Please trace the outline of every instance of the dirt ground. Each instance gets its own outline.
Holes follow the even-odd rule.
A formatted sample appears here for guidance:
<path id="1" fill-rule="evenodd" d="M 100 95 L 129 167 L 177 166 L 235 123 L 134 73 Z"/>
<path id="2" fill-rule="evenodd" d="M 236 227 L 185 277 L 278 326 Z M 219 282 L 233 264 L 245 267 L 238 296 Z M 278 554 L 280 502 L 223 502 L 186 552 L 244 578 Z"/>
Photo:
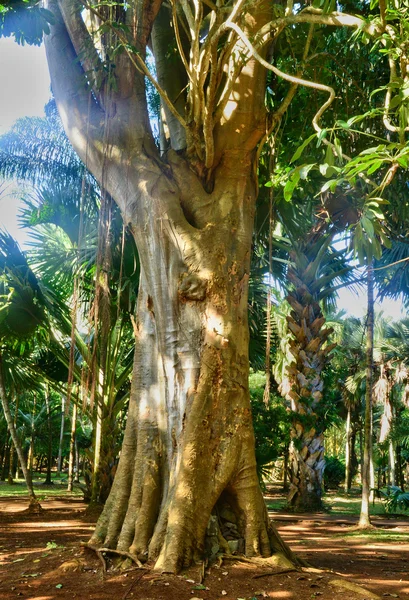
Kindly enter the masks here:
<path id="1" fill-rule="evenodd" d="M 379 541 L 368 544 L 359 539 L 342 537 L 355 520 L 349 517 L 345 519 L 330 515 L 298 516 L 282 513 L 274 514 L 279 531 L 297 553 L 316 570 L 283 572 L 279 570 L 244 562 L 228 560 L 208 568 L 200 585 L 199 568 L 179 576 L 161 576 L 148 570 L 109 571 L 104 575 L 101 562 L 92 551 L 81 548 L 80 542 L 89 538 L 95 519 L 84 513 L 86 506 L 80 499 L 48 499 L 42 503 L 45 510 L 41 516 L 31 516 L 24 512 L 27 505 L 22 498 L 0 499 L 0 599 L 55 600 L 81 599 L 100 600 L 250 600 L 261 598 L 305 600 L 312 598 L 352 600 L 371 598 L 373 593 L 381 597 L 409 599 L 409 521 L 375 519 L 375 525 L 389 528 L 392 533 L 402 533 L 403 542 Z M 348 589 L 339 585 L 343 580 L 359 584 L 369 591 Z"/>

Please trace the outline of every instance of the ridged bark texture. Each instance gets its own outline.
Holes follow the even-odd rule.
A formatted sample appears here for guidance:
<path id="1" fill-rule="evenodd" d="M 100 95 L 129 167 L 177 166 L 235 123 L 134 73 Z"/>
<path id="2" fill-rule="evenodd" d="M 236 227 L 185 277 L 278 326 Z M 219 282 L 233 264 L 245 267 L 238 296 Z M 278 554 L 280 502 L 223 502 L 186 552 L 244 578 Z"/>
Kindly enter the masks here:
<path id="1" fill-rule="evenodd" d="M 293 311 L 287 318 L 288 327 L 292 334 L 290 348 L 294 360 L 287 370 L 291 385 L 290 397 L 292 414 L 290 457 L 290 465 L 291 477 L 288 504 L 296 511 L 314 511 L 322 508 L 322 497 L 323 475 L 325 468 L 323 428 L 317 413 L 323 394 L 323 385 L 322 372 L 334 345 L 326 344 L 329 336 L 332 332 L 332 328 L 324 328 L 325 320 L 320 307 L 306 281 L 305 273 L 290 266 L 288 277 L 295 289 L 286 297 Z M 296 263 L 296 257 L 292 256 L 294 263 Z"/>

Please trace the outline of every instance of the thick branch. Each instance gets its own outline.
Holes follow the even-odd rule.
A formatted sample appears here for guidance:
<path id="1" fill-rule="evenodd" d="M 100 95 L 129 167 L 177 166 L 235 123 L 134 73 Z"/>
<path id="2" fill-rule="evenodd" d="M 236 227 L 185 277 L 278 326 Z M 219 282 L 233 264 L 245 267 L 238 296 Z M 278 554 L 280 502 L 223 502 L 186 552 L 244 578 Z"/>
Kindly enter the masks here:
<path id="1" fill-rule="evenodd" d="M 305 23 L 330 26 L 345 27 L 350 27 L 356 29 L 360 29 L 370 35 L 375 35 L 381 32 L 375 24 L 366 21 L 359 17 L 348 14 L 338 12 L 324 13 L 319 9 L 310 7 L 296 15 L 292 14 L 272 21 L 259 30 L 259 35 L 264 36 L 273 31 L 292 24 Z"/>
<path id="2" fill-rule="evenodd" d="M 53 91 L 64 127 L 76 152 L 80 155 L 81 159 L 86 162 L 88 143 L 90 139 L 101 139 L 102 135 L 101 131 L 104 115 L 97 105 L 89 89 L 87 80 L 84 71 L 79 62 L 56 0 L 45 0 L 44 6 L 55 14 L 56 23 L 50 26 L 50 35 L 45 36 L 45 44 Z"/>
<path id="3" fill-rule="evenodd" d="M 276 74 L 276 75 L 293 84 L 308 87 L 322 91 L 328 92 L 329 96 L 328 100 L 322 105 L 314 117 L 312 122 L 315 130 L 319 133 L 321 129 L 319 121 L 325 111 L 332 103 L 335 97 L 335 92 L 332 87 L 312 81 L 302 79 L 298 77 L 287 74 L 268 62 L 260 56 L 248 39 L 244 32 L 234 23 L 226 22 L 224 27 L 232 29 L 235 31 L 247 48 L 252 56 L 262 65 Z"/>
<path id="4" fill-rule="evenodd" d="M 76 53 L 79 58 L 84 70 L 96 96 L 101 100 L 100 95 L 100 91 L 102 87 L 102 81 L 98 81 L 98 72 L 102 73 L 102 62 L 97 52 L 92 39 L 81 16 L 81 7 L 78 0 L 58 0 L 60 10 L 68 32 Z"/>

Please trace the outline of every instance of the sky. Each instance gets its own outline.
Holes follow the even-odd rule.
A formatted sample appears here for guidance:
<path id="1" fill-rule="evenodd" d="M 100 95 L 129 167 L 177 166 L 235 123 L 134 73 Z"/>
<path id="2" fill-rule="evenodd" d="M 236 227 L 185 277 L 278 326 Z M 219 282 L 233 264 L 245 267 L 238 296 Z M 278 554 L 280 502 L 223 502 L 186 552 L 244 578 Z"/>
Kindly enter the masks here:
<path id="1" fill-rule="evenodd" d="M 50 82 L 44 46 L 20 46 L 14 42 L 13 38 L 0 38 L 0 79 L 1 83 L 0 96 L 0 135 L 6 133 L 17 119 L 24 116 L 44 116 L 44 106 L 50 98 Z M 19 209 L 19 202 L 13 195 L 14 185 L 0 185 L 0 227 L 8 230 L 23 246 L 27 239 L 27 232 L 18 228 L 16 217 Z"/>
<path id="2" fill-rule="evenodd" d="M 0 41 L 0 81 L 2 82 L 0 94 L 0 135 L 8 131 L 16 119 L 25 116 L 44 116 L 44 106 L 50 98 L 50 83 L 44 47 L 26 46 L 19 46 L 10 38 L 2 39 Z M 23 247 L 27 241 L 27 232 L 18 228 L 17 214 L 19 209 L 19 201 L 12 195 L 16 188 L 12 185 L 0 186 L 0 227 L 8 230 L 19 242 Z M 363 290 L 358 294 L 344 289 L 339 291 L 338 309 L 346 311 L 350 315 L 361 317 L 366 313 L 366 295 Z M 377 303 L 377 310 L 382 310 L 385 316 L 389 316 L 395 319 L 405 316 L 400 302 L 386 300 L 381 305 Z"/>

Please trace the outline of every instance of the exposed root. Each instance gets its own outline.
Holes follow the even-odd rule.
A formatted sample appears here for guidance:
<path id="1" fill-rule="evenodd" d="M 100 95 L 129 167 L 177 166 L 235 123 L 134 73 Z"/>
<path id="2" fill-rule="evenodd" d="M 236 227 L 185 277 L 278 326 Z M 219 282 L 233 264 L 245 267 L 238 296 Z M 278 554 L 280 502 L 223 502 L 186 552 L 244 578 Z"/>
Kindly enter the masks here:
<path id="1" fill-rule="evenodd" d="M 104 547 L 98 547 L 88 543 L 83 543 L 82 546 L 95 552 L 102 564 L 104 573 L 107 571 L 106 565 L 106 561 L 102 553 L 113 554 L 118 555 L 128 559 L 135 563 L 139 569 L 145 569 L 142 564 L 136 556 L 128 552 Z"/>
<path id="2" fill-rule="evenodd" d="M 100 550 L 96 547 L 88 544 L 83 544 L 85 548 L 89 549 L 95 552 L 102 565 L 104 575 L 107 571 L 107 568 L 105 559 L 102 554 Z"/>
<path id="3" fill-rule="evenodd" d="M 349 581 L 341 579 L 334 579 L 329 581 L 329 585 L 334 587 L 339 588 L 357 593 L 368 598 L 375 600 L 380 600 L 380 596 L 374 593 L 359 585 Z"/>
<path id="4" fill-rule="evenodd" d="M 298 572 L 301 570 L 294 568 L 288 568 L 290 569 L 285 569 L 278 571 L 272 571 L 260 574 L 255 575 L 254 574 L 253 579 L 263 578 L 263 577 L 279 575 L 292 572 Z"/>
<path id="5" fill-rule="evenodd" d="M 376 526 L 370 523 L 368 524 L 364 524 L 360 525 L 359 522 L 357 525 L 350 527 L 347 528 L 343 531 L 347 532 L 351 532 L 358 531 L 363 532 L 367 531 L 370 532 L 376 530 L 377 528 Z"/>
<path id="6" fill-rule="evenodd" d="M 30 500 L 29 505 L 25 512 L 32 515 L 41 515 L 44 511 L 39 501 L 35 498 L 31 497 Z"/>
<path id="7" fill-rule="evenodd" d="M 102 554 L 102 552 L 114 554 L 124 557 L 128 558 L 129 559 L 136 564 L 139 569 L 143 569 L 145 568 L 136 556 L 128 552 L 114 549 L 106 548 L 102 547 L 104 548 L 99 548 L 99 550 Z"/>

